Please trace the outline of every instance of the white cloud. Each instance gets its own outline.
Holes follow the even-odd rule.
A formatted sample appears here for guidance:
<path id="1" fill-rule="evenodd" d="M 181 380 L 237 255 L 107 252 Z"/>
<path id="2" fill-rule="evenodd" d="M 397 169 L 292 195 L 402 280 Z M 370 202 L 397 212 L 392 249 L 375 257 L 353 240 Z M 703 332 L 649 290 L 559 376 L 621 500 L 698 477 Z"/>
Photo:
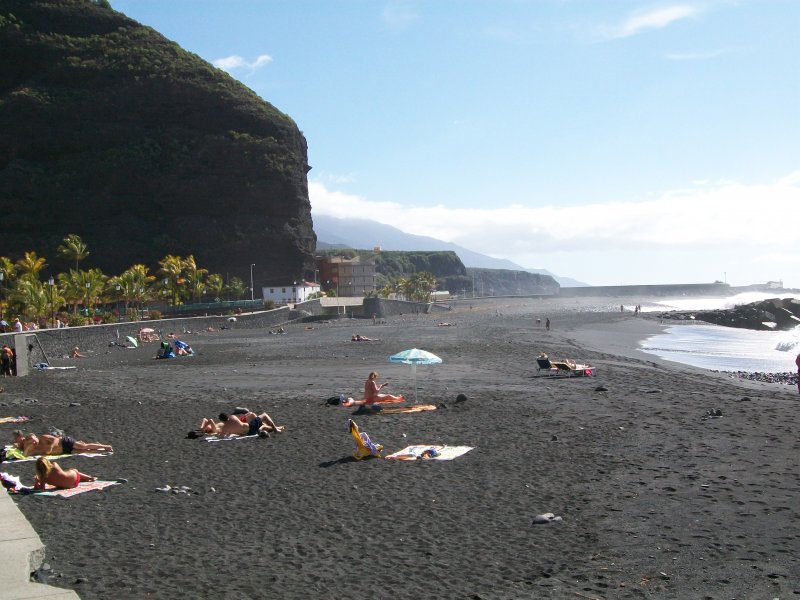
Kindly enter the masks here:
<path id="1" fill-rule="evenodd" d="M 664 28 L 677 21 L 697 16 L 700 11 L 695 7 L 688 5 L 674 5 L 644 12 L 639 11 L 632 14 L 621 24 L 603 29 L 602 33 L 603 37 L 612 38 L 626 38 L 640 33 L 647 30 Z"/>
<path id="2" fill-rule="evenodd" d="M 387 201 L 379 202 L 328 189 L 320 182 L 309 182 L 309 189 L 313 212 L 341 218 L 358 216 L 396 227 L 408 233 L 428 236 L 462 245 L 472 250 L 493 256 L 506 258 L 527 266 L 543 266 L 542 257 L 558 255 L 561 262 L 569 255 L 590 256 L 593 263 L 616 262 L 618 256 L 629 256 L 646 265 L 648 256 L 668 257 L 672 253 L 703 263 L 718 261 L 710 257 L 729 256 L 732 261 L 746 260 L 757 266 L 769 263 L 786 268 L 800 262 L 800 232 L 793 217 L 800 206 L 800 170 L 778 181 L 762 184 L 747 184 L 735 182 L 704 183 L 687 189 L 663 192 L 655 198 L 638 202 L 532 207 L 512 203 L 494 208 L 451 208 L 438 204 L 427 206 Z M 558 265 L 550 264 L 546 267 L 556 271 Z M 562 274 L 570 270 L 561 267 Z"/>
<path id="3" fill-rule="evenodd" d="M 217 59 L 211 62 L 216 67 L 229 72 L 238 69 L 246 69 L 252 72 L 270 63 L 273 59 L 269 55 L 263 54 L 257 57 L 254 61 L 248 62 L 242 57 L 238 55 L 233 55 L 226 57 Z"/>

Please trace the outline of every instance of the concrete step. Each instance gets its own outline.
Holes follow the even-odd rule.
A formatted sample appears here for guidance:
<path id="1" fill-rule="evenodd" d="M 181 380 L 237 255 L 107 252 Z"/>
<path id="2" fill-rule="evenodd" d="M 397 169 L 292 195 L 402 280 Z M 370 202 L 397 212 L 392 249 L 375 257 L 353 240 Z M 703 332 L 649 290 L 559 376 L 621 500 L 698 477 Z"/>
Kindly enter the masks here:
<path id="1" fill-rule="evenodd" d="M 12 583 L 8 585 L 3 585 L 0 591 L 0 600 L 38 600 L 42 599 L 65 600 L 79 600 L 79 596 L 72 590 L 31 582 L 25 583 Z"/>

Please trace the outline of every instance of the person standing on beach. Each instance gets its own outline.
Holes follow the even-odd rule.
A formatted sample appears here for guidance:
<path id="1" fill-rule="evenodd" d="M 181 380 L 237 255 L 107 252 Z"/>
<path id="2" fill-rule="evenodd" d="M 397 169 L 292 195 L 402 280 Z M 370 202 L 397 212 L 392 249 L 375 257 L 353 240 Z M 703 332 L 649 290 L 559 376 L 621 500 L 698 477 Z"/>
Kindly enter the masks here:
<path id="1" fill-rule="evenodd" d="M 551 330 L 550 329 L 550 324 L 551 326 L 550 320 L 548 317 L 545 322 L 545 326 L 547 331 Z"/>
<path id="2" fill-rule="evenodd" d="M 797 382 L 798 390 L 799 394 L 800 392 L 800 353 L 797 354 L 796 361 L 795 361 L 798 368 Z"/>

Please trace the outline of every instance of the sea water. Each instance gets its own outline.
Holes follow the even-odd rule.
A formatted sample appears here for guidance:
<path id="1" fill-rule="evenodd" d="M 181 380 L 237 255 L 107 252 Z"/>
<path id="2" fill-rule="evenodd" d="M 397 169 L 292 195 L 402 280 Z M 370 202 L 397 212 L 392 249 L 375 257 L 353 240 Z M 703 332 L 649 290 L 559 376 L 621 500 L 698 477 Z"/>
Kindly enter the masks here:
<path id="1" fill-rule="evenodd" d="M 641 349 L 664 359 L 711 370 L 780 373 L 796 371 L 795 359 L 800 349 L 800 327 L 787 331 L 758 331 L 720 326 L 698 322 L 692 322 L 684 324 L 669 326 L 664 331 L 641 342 Z M 669 310 L 689 311 L 727 308 L 778 296 L 760 293 L 749 293 L 727 298 L 683 298 L 664 301 L 642 309 L 649 312 Z"/>

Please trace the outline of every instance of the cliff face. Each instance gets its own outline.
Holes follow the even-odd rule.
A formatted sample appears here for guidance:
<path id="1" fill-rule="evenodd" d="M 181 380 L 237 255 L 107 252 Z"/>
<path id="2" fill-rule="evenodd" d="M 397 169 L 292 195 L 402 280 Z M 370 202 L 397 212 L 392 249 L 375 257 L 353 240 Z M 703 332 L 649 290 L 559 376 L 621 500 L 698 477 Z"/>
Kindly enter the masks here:
<path id="1" fill-rule="evenodd" d="M 56 247 L 67 233 L 77 233 L 89 244 L 91 265 L 115 275 L 137 261 L 152 266 L 167 254 L 194 255 L 199 266 L 248 280 L 252 262 L 256 286 L 281 283 L 313 273 L 314 235 L 308 198 L 306 141 L 292 120 L 235 80 L 154 31 L 112 10 L 101 0 L 0 0 L 0 254 L 16 259 L 26 250 L 34 250 L 54 262 Z"/>

